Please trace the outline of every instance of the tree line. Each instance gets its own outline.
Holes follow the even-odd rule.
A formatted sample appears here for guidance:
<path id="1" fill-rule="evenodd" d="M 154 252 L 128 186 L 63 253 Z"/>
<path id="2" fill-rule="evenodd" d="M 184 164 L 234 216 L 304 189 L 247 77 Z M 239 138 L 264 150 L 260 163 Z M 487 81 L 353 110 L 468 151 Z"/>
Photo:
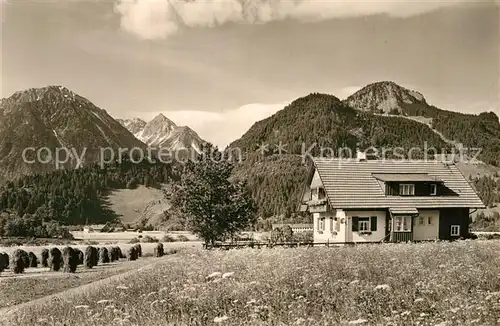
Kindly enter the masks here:
<path id="1" fill-rule="evenodd" d="M 139 163 L 135 163 L 128 160 L 107 165 L 103 168 L 96 164 L 78 169 L 59 170 L 49 173 L 24 176 L 14 181 L 9 182 L 0 188 L 0 236 L 34 236 L 38 237 L 59 235 L 52 226 L 95 224 L 103 224 L 117 221 L 117 215 L 107 206 L 106 197 L 109 191 L 116 189 L 134 188 L 139 185 L 160 188 L 160 184 L 179 180 L 180 168 L 172 164 L 152 163 L 145 159 Z"/>

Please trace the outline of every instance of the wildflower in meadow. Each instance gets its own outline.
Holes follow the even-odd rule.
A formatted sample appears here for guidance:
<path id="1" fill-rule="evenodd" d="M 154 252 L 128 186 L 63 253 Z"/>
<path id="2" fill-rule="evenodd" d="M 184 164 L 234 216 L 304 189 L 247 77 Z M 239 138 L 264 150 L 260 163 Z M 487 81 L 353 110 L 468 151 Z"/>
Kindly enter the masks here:
<path id="1" fill-rule="evenodd" d="M 358 320 L 353 320 L 348 322 L 349 325 L 359 325 L 364 324 L 368 322 L 366 319 L 356 319 Z"/>
<path id="2" fill-rule="evenodd" d="M 205 278 L 208 279 L 208 280 L 216 278 L 222 276 L 222 273 L 220 272 L 214 272 L 212 273 Z"/>
<path id="3" fill-rule="evenodd" d="M 255 304 L 256 302 L 256 300 L 255 299 L 251 299 L 251 300 L 247 302 L 247 305 Z"/>
<path id="4" fill-rule="evenodd" d="M 87 309 L 90 307 L 87 305 L 78 305 L 73 308 L 77 309 Z"/>
<path id="5" fill-rule="evenodd" d="M 229 319 L 229 317 L 225 315 L 220 317 L 215 317 L 214 320 L 215 323 L 220 323 L 225 321 Z"/>
<path id="6" fill-rule="evenodd" d="M 377 285 L 375 288 L 375 290 L 381 290 L 390 291 L 391 289 L 391 287 L 387 284 L 383 284 L 381 285 Z"/>

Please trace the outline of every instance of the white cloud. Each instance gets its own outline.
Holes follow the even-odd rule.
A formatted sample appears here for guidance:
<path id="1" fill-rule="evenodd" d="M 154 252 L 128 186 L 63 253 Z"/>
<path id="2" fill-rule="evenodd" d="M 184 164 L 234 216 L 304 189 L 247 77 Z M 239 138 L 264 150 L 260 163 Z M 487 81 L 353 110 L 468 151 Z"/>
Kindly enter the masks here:
<path id="1" fill-rule="evenodd" d="M 377 14 L 387 14 L 399 17 L 410 16 L 461 3 L 470 2 L 466 0 L 428 1 L 386 1 L 374 0 L 352 1 L 340 1 L 336 0 L 324 1 L 298 0 L 118 0 L 114 10 L 121 15 L 121 27 L 126 31 L 134 34 L 143 39 L 162 39 L 176 33 L 182 27 L 212 27 L 232 22 L 241 23 L 264 23 L 288 19 L 293 19 L 303 21 L 317 21 L 340 17 L 347 17 Z"/>
<path id="2" fill-rule="evenodd" d="M 150 120 L 160 113 L 162 113 L 178 125 L 187 125 L 198 133 L 200 137 L 222 148 L 226 147 L 230 143 L 239 138 L 257 121 L 267 118 L 285 107 L 289 102 L 272 104 L 250 104 L 242 106 L 236 109 L 219 112 L 198 111 L 194 110 L 176 111 L 136 112 L 131 112 L 128 117 L 139 117 L 147 121 Z"/>

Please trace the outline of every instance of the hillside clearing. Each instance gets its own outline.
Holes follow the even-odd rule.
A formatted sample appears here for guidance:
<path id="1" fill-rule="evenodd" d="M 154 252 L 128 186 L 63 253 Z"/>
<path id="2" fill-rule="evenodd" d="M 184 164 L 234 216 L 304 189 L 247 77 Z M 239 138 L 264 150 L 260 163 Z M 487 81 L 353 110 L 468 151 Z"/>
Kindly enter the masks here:
<path id="1" fill-rule="evenodd" d="M 336 325 L 359 324 L 406 325 L 411 324 L 432 325 L 492 325 L 500 321 L 500 241 L 458 241 L 451 243 L 392 244 L 332 248 L 320 247 L 310 248 L 218 251 L 188 250 L 179 255 L 167 256 L 157 262 L 153 268 L 130 274 L 119 279 L 101 283 L 90 291 L 58 296 L 58 300 L 41 302 L 23 307 L 8 317 L 4 324 L 27 325 L 108 325 L 113 324 L 136 325 L 208 325 L 212 324 L 231 325 Z"/>
<path id="2" fill-rule="evenodd" d="M 115 190 L 110 193 L 107 198 L 111 209 L 118 215 L 122 223 L 127 224 L 132 224 L 136 223 L 143 218 L 149 219 L 153 219 L 169 207 L 165 201 L 164 195 L 161 190 L 140 185 L 135 189 L 125 189 Z"/>

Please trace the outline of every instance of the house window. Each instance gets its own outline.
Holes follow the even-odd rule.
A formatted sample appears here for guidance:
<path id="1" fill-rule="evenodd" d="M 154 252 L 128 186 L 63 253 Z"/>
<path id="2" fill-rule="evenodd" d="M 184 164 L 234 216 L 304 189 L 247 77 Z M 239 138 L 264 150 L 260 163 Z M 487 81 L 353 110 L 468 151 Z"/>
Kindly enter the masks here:
<path id="1" fill-rule="evenodd" d="M 325 219 L 326 218 L 322 217 L 318 219 L 317 230 L 321 232 L 325 230 Z"/>
<path id="2" fill-rule="evenodd" d="M 424 225 L 424 217 L 420 216 L 419 219 L 419 225 Z"/>
<path id="3" fill-rule="evenodd" d="M 326 198 L 326 196 L 324 188 L 318 188 L 318 199 L 322 199 Z"/>
<path id="4" fill-rule="evenodd" d="M 370 218 L 368 217 L 360 217 L 358 220 L 358 231 L 361 232 L 370 232 Z"/>
<path id="5" fill-rule="evenodd" d="M 394 217 L 394 231 L 397 232 L 410 232 L 411 230 L 411 217 L 409 216 L 398 216 Z"/>
<path id="6" fill-rule="evenodd" d="M 402 195 L 414 195 L 415 193 L 415 185 L 413 184 L 400 184 L 399 189 L 399 194 Z"/>
<path id="7" fill-rule="evenodd" d="M 460 225 L 451 225 L 451 236 L 459 236 L 460 234 Z"/>
<path id="8" fill-rule="evenodd" d="M 431 184 L 430 187 L 430 195 L 437 195 L 437 185 L 435 184 Z"/>
<path id="9" fill-rule="evenodd" d="M 373 232 L 377 231 L 377 216 L 365 217 L 353 216 L 352 219 L 352 231 L 355 232 Z"/>
<path id="10" fill-rule="evenodd" d="M 431 225 L 432 223 L 432 217 L 430 216 L 426 219 L 428 220 L 428 224 Z"/>
<path id="11" fill-rule="evenodd" d="M 311 199 L 318 199 L 318 188 L 312 188 L 311 191 Z"/>

